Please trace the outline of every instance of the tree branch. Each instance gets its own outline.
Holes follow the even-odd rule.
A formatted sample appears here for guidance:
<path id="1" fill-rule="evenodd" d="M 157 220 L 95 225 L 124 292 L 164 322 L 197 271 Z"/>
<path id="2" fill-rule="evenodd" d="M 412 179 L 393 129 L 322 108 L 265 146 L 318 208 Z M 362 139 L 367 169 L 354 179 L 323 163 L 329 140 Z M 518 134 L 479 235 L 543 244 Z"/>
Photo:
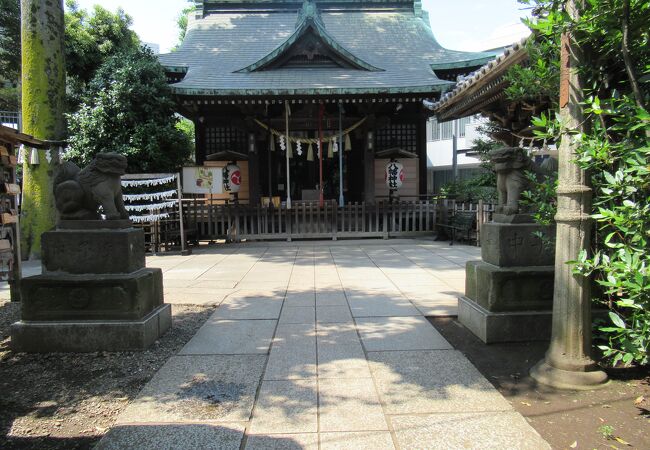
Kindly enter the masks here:
<path id="1" fill-rule="evenodd" d="M 645 108 L 644 99 L 635 74 L 634 69 L 629 50 L 629 33 L 630 11 L 630 0 L 623 0 L 622 29 L 622 54 L 628 78 L 637 104 L 641 108 Z"/>

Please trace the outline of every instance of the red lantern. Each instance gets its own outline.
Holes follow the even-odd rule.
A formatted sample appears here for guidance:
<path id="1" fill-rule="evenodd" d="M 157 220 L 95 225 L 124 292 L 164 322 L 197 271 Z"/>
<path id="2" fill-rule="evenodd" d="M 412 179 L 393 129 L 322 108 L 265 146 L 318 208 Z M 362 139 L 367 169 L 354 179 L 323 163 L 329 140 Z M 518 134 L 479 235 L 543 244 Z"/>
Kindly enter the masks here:
<path id="1" fill-rule="evenodd" d="M 235 163 L 229 163 L 223 170 L 223 178 L 224 190 L 228 192 L 235 193 L 239 193 L 241 186 L 241 171 L 239 166 Z"/>
<path id="2" fill-rule="evenodd" d="M 405 179 L 405 174 L 403 165 L 397 161 L 391 160 L 386 167 L 385 175 L 385 179 L 387 187 L 391 190 L 397 190 L 401 188 Z"/>

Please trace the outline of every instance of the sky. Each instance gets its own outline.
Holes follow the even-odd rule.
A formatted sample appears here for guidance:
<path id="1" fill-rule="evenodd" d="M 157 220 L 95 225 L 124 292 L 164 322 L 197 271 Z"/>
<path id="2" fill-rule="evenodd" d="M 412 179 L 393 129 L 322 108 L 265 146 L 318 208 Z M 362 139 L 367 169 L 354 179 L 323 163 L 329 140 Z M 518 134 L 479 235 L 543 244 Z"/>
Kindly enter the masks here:
<path id="1" fill-rule="evenodd" d="M 432 28 L 439 43 L 448 49 L 468 51 L 478 51 L 507 45 L 526 35 L 527 30 L 520 21 L 520 17 L 527 15 L 527 10 L 515 0 L 422 0 L 423 8 L 429 11 Z M 90 9 L 95 3 L 113 11 L 120 7 L 133 18 L 133 29 L 140 37 L 142 41 L 159 44 L 161 52 L 165 53 L 177 43 L 178 35 L 176 20 L 181 10 L 191 4 L 184 0 L 76 0 L 81 8 Z"/>

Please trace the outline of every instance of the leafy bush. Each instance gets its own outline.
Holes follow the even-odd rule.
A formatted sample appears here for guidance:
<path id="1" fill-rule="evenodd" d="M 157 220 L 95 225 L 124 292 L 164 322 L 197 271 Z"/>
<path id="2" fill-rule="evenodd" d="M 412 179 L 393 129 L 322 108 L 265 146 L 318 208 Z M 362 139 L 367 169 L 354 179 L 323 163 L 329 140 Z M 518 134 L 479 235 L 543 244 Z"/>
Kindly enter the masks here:
<path id="1" fill-rule="evenodd" d="M 524 3 L 533 5 L 536 20 L 528 23 L 538 38 L 550 46 L 559 44 L 561 33 L 570 29 L 583 49 L 581 72 L 588 100 L 583 108 L 585 115 L 584 130 L 579 137 L 580 146 L 578 164 L 590 174 L 593 190 L 593 217 L 597 224 L 591 252 L 582 252 L 578 261 L 572 261 L 575 274 L 591 277 L 597 285 L 595 304 L 609 308 L 608 320 L 596 325 L 596 341 L 604 356 L 613 365 L 648 364 L 650 341 L 650 210 L 650 117 L 646 106 L 650 96 L 650 45 L 650 30 L 647 25 L 650 14 L 650 3 L 646 0 L 608 0 L 583 2 L 579 4 L 580 20 L 572 21 L 564 9 L 564 0 L 519 0 Z M 552 110 L 533 121 L 539 137 L 551 140 L 559 138 L 563 125 Z M 556 77 L 554 64 L 538 64 L 536 58 L 549 58 L 553 52 L 548 46 L 544 52 L 531 54 L 531 66 L 544 78 L 544 68 L 548 67 L 548 78 Z M 526 91 L 531 79 L 516 73 L 510 79 L 511 83 L 521 83 L 508 91 L 511 96 Z M 538 193 L 531 193 L 528 200 L 543 202 Z M 550 202 L 547 206 L 549 215 L 553 208 Z"/>
<path id="2" fill-rule="evenodd" d="M 156 58 L 148 49 L 117 55 L 110 58 L 99 68 L 96 75 L 89 85 L 79 111 L 68 116 L 70 133 L 69 157 L 84 166 L 99 152 L 118 152 L 128 157 L 130 172 L 156 172 L 175 171 L 188 159 L 192 145 L 186 134 L 177 128 L 179 120 L 175 113 L 175 108 L 164 72 Z"/>
<path id="3" fill-rule="evenodd" d="M 609 308 L 610 324 L 602 324 L 597 328 L 602 334 L 599 339 L 599 347 L 614 365 L 620 362 L 627 364 L 634 363 L 645 365 L 649 363 L 650 333 L 650 178 L 649 156 L 650 150 L 645 132 L 650 129 L 650 115 L 643 108 L 638 108 L 630 98 L 612 99 L 606 109 L 598 100 L 586 111 L 597 116 L 606 116 L 604 121 L 595 121 L 592 131 L 583 141 L 582 155 L 578 162 L 580 166 L 591 172 L 595 193 L 594 204 L 595 212 L 593 216 L 598 225 L 597 248 L 592 257 L 583 252 L 576 266 L 576 272 L 593 276 L 605 296 L 595 300 Z"/>

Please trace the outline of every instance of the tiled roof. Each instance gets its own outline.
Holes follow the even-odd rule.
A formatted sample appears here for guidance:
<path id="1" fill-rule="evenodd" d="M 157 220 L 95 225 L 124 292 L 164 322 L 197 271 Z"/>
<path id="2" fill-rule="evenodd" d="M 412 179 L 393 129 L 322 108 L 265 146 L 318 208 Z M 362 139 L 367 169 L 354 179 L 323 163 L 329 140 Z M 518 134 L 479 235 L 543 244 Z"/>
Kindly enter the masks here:
<path id="1" fill-rule="evenodd" d="M 493 56 L 486 53 L 470 53 L 447 50 L 438 45 L 427 23 L 411 10 L 387 11 L 323 11 L 320 16 L 328 34 L 349 53 L 380 70 L 372 71 L 349 68 L 309 68 L 283 67 L 266 70 L 248 72 L 243 69 L 254 64 L 281 46 L 296 30 L 298 12 L 248 11 L 213 12 L 204 18 L 191 18 L 185 40 L 179 51 L 159 56 L 160 60 L 169 72 L 187 72 L 182 81 L 171 86 L 177 94 L 223 96 L 312 95 L 430 93 L 432 97 L 453 88 L 455 83 L 439 79 L 431 68 L 437 65 L 465 67 L 469 64 L 479 66 Z"/>
<path id="2" fill-rule="evenodd" d="M 480 107 L 487 106 L 490 101 L 494 101 L 504 95 L 503 89 L 507 83 L 504 78 L 505 73 L 513 66 L 525 62 L 528 58 L 528 52 L 526 44 L 530 38 L 526 37 L 505 49 L 503 53 L 458 83 L 452 91 L 446 93 L 432 108 L 440 120 L 448 120 L 478 113 Z"/>

